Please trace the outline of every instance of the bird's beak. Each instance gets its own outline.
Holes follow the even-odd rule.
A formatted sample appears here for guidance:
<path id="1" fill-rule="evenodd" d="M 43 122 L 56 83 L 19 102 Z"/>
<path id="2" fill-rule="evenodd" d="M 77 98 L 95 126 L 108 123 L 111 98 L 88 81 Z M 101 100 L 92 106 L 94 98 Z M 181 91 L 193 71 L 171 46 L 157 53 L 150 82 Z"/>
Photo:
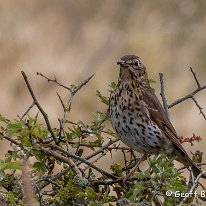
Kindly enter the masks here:
<path id="1" fill-rule="evenodd" d="M 125 64 L 125 61 L 120 59 L 120 60 L 117 61 L 117 65 L 121 65 L 121 66 Z"/>

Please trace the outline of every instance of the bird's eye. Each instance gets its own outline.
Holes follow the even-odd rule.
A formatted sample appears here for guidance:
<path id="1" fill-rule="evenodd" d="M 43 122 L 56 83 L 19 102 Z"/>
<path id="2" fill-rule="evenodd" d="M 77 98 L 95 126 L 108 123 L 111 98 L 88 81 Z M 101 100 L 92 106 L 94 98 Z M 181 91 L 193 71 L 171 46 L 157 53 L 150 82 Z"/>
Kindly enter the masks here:
<path id="1" fill-rule="evenodd" d="M 132 64 L 134 64 L 134 66 L 138 67 L 139 65 L 139 61 L 136 61 Z"/>

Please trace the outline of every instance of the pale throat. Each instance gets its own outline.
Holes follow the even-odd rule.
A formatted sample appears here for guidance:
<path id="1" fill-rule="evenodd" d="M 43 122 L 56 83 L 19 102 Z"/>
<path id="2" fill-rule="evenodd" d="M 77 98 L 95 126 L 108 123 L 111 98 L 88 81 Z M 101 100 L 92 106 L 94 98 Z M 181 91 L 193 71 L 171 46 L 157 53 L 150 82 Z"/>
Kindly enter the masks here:
<path id="1" fill-rule="evenodd" d="M 139 88 L 148 88 L 150 87 L 149 82 L 146 75 L 136 78 L 137 77 L 131 77 L 131 76 L 129 77 L 125 75 L 120 75 L 118 82 L 118 85 L 123 87 L 124 88 L 128 88 L 128 87 L 132 89 Z"/>

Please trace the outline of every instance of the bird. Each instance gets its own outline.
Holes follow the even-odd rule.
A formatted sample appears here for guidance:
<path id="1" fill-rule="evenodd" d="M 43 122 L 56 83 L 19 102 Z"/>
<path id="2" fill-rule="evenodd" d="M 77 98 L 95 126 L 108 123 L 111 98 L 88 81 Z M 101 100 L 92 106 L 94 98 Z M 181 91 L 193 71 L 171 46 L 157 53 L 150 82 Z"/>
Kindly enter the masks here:
<path id="1" fill-rule="evenodd" d="M 139 57 L 135 55 L 125 55 L 116 62 L 120 68 L 118 82 L 116 89 L 111 93 L 110 97 L 109 110 L 112 126 L 115 131 L 123 143 L 127 145 L 131 149 L 143 154 L 152 155 L 157 154 L 165 154 L 169 158 L 174 158 L 188 168 L 191 168 L 195 177 L 196 177 L 202 172 L 189 156 L 179 141 L 177 133 L 155 93 L 155 90 L 150 85 L 148 78 L 147 70 Z"/>

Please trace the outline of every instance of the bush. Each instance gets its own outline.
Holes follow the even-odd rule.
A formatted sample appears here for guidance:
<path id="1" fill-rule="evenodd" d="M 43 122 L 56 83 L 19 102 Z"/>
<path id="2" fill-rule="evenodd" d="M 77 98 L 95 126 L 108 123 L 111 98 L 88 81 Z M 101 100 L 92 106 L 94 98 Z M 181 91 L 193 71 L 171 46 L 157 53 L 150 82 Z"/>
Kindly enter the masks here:
<path id="1" fill-rule="evenodd" d="M 55 79 L 51 79 L 38 72 L 37 74 L 46 79 L 57 84 L 70 92 L 70 97 L 67 103 L 64 103 L 60 95 L 58 95 L 64 112 L 63 118 L 59 118 L 59 128 L 53 128 L 47 115 L 37 99 L 27 78 L 26 74 L 22 72 L 23 77 L 33 100 L 32 104 L 20 118 L 14 120 L 10 120 L 0 115 L 1 126 L 0 133 L 2 138 L 11 142 L 11 146 L 5 156 L 5 159 L 0 161 L 1 205 L 58 205 L 82 205 L 98 206 L 107 204 L 112 205 L 163 205 L 167 206 L 189 204 L 196 202 L 200 205 L 200 199 L 206 201 L 205 195 L 195 197 L 194 192 L 200 190 L 205 191 L 205 187 L 199 183 L 199 177 L 195 180 L 191 173 L 190 180 L 187 180 L 182 174 L 181 170 L 185 168 L 177 169 L 174 165 L 173 160 L 168 158 L 164 155 L 148 157 L 146 163 L 147 168 L 143 170 L 138 169 L 130 178 L 125 179 L 125 175 L 132 171 L 132 170 L 139 160 L 134 152 L 126 147 L 120 146 L 118 142 L 120 140 L 113 131 L 105 126 L 105 121 L 110 121 L 108 115 L 108 111 L 97 111 L 92 123 L 88 125 L 81 121 L 75 122 L 67 118 L 72 106 L 72 101 L 74 97 L 82 87 L 88 83 L 92 76 L 80 84 L 68 87 L 61 84 Z M 121 165 L 114 162 L 108 171 L 96 165 L 99 160 L 107 155 L 111 155 L 115 152 L 123 155 L 125 164 Z M 39 120 L 39 115 L 34 116 L 30 116 L 29 112 L 35 105 L 38 109 L 46 122 L 42 124 Z M 100 99 L 103 104 L 109 105 L 109 98 L 102 95 L 100 91 L 97 91 L 96 96 Z M 194 158 L 201 165 L 202 152 L 196 152 Z M 193 137 L 188 139 L 181 139 L 191 143 L 196 140 L 201 139 L 193 134 Z M 117 86 L 114 82 L 109 87 L 111 91 Z M 188 197 L 181 197 L 189 192 L 194 193 Z M 90 151 L 89 154 L 85 154 L 85 148 Z"/>

